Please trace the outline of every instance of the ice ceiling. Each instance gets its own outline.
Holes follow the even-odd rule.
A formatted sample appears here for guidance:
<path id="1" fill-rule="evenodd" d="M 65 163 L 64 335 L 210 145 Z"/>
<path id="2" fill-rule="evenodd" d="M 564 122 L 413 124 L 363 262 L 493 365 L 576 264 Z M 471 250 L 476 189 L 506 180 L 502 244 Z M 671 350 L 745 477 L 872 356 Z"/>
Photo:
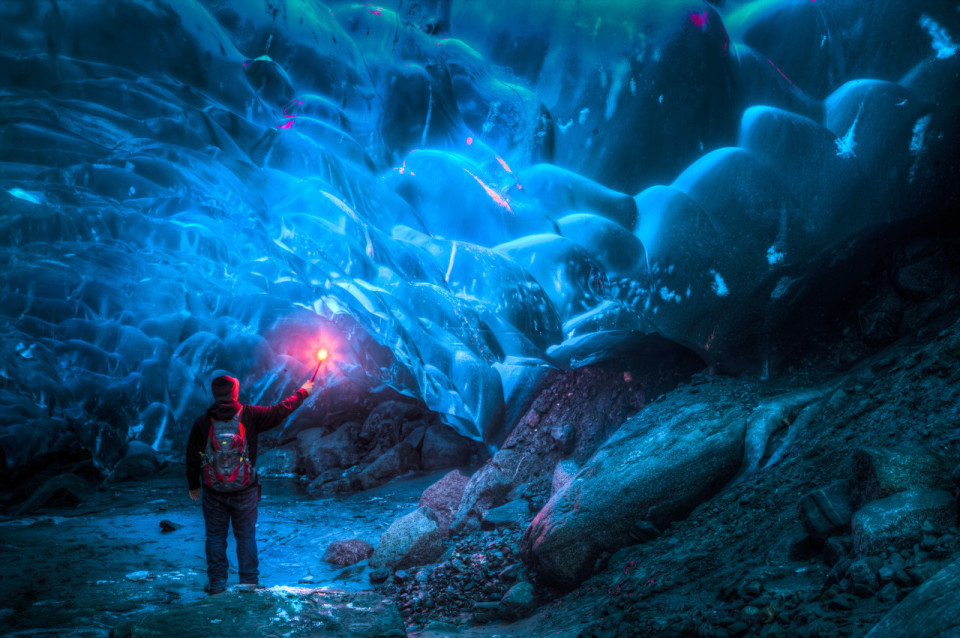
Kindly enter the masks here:
<path id="1" fill-rule="evenodd" d="M 221 370 L 241 377 L 249 401 L 275 401 L 309 376 L 319 344 L 332 351 L 324 393 L 348 379 L 420 396 L 466 435 L 496 442 L 504 427 L 505 405 L 518 401 L 547 369 L 604 360 L 654 339 L 672 339 L 721 367 L 803 282 L 805 267 L 831 246 L 869 227 L 910 218 L 940 200 L 955 166 L 959 15 L 954 2 L 870 3 L 851 0 L 638 1 L 410 2 L 386 5 L 254 0 L 26 0 L 3 3 L 1 28 L 0 221 L 0 444 L 14 465 L 76 437 L 97 448 L 112 436 L 170 450 L 209 399 L 208 381 Z"/>

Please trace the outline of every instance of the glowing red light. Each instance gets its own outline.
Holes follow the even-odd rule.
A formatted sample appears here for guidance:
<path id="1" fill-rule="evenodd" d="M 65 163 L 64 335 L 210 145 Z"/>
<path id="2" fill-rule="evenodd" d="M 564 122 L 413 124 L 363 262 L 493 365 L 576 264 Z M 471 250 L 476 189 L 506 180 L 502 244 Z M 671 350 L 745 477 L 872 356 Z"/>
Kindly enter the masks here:
<path id="1" fill-rule="evenodd" d="M 471 136 L 466 139 L 467 146 L 468 145 L 472 145 L 473 141 L 473 137 Z"/>

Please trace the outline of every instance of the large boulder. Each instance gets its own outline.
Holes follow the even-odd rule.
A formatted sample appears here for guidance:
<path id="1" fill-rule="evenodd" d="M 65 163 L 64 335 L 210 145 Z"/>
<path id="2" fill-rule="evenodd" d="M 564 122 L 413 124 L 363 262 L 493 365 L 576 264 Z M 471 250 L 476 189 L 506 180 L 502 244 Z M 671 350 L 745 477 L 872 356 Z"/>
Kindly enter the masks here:
<path id="1" fill-rule="evenodd" d="M 551 484 L 558 463 L 569 458 L 574 464 L 585 462 L 628 416 L 642 408 L 650 397 L 670 389 L 698 369 L 703 362 L 672 353 L 659 359 L 657 371 L 628 371 L 596 367 L 584 367 L 564 372 L 551 372 L 541 391 L 494 456 L 470 478 L 453 524 L 455 530 L 478 526 L 485 510 L 505 504 L 510 498 L 510 493 L 525 485 L 527 494 L 536 494 L 532 504 L 539 510 L 551 494 Z"/>
<path id="2" fill-rule="evenodd" d="M 257 468 L 258 474 L 268 476 L 279 476 L 295 474 L 298 470 L 300 465 L 300 460 L 297 445 L 293 443 L 267 450 L 260 451 L 257 461 Z"/>
<path id="3" fill-rule="evenodd" d="M 441 534 L 445 536 L 448 535 L 458 507 L 464 493 L 465 488 L 470 479 L 458 470 L 453 470 L 425 490 L 420 497 L 418 506 L 430 508 L 435 512 Z"/>
<path id="4" fill-rule="evenodd" d="M 324 561 L 331 564 L 341 566 L 349 566 L 371 557 L 374 551 L 373 546 L 369 543 L 360 539 L 336 540 L 328 546 L 323 556 Z"/>
<path id="5" fill-rule="evenodd" d="M 75 507 L 89 498 L 92 492 L 90 484 L 81 476 L 71 473 L 65 473 L 50 478 L 38 486 L 27 499 L 14 510 L 14 516 L 20 516 L 31 514 L 44 507 Z"/>
<path id="6" fill-rule="evenodd" d="M 850 482 L 846 481 L 838 481 L 824 488 L 819 488 L 803 496 L 798 505 L 798 514 L 801 525 L 806 533 L 815 537 L 824 538 L 838 533 L 850 524 L 853 511 L 854 494 Z"/>
<path id="7" fill-rule="evenodd" d="M 551 491 L 550 495 L 552 496 L 569 485 L 579 469 L 579 465 L 572 459 L 567 459 L 558 462 L 554 470 L 551 485 Z"/>
<path id="8" fill-rule="evenodd" d="M 358 433 L 360 443 L 373 449 L 375 455 L 379 455 L 376 450 L 384 451 L 394 446 L 404 438 L 410 430 L 405 430 L 405 426 L 412 430 L 408 424 L 419 424 L 424 415 L 424 410 L 420 405 L 398 401 L 383 401 L 373 409 L 364 421 Z"/>
<path id="9" fill-rule="evenodd" d="M 673 393 L 668 399 L 649 406 L 622 426 L 584 466 L 571 483 L 552 497 L 526 530 L 520 542 L 520 554 L 527 566 L 545 583 L 564 588 L 573 588 L 601 567 L 612 552 L 635 542 L 631 529 L 638 525 L 661 531 L 673 521 L 680 519 L 718 491 L 734 476 L 743 459 L 745 426 L 753 406 L 731 396 L 731 388 L 719 383 L 695 394 Z"/>
<path id="10" fill-rule="evenodd" d="M 954 561 L 921 585 L 896 606 L 867 634 L 867 638 L 943 638 L 960 635 L 960 561 Z"/>
<path id="11" fill-rule="evenodd" d="M 153 478 L 165 463 L 153 447 L 138 441 L 132 441 L 128 447 L 125 455 L 114 468 L 110 476 L 111 481 L 121 481 Z"/>
<path id="12" fill-rule="evenodd" d="M 478 463 L 483 452 L 481 444 L 460 435 L 450 427 L 443 424 L 436 424 L 426 429 L 420 449 L 423 469 L 430 470 L 460 467 L 474 463 Z"/>
<path id="13" fill-rule="evenodd" d="M 523 499 L 516 499 L 498 507 L 488 509 L 483 515 L 481 521 L 481 527 L 488 530 L 493 529 L 514 527 L 518 528 L 527 524 L 530 518 L 530 514 L 529 503 Z"/>
<path id="14" fill-rule="evenodd" d="M 440 532 L 436 514 L 429 507 L 419 507 L 416 511 L 396 519 L 382 535 L 375 551 L 369 562 L 370 567 L 376 569 L 382 568 L 399 569 L 431 563 L 439 558 L 443 550 Z"/>
<path id="15" fill-rule="evenodd" d="M 854 452 L 854 469 L 865 500 L 869 501 L 887 497 L 899 492 L 912 489 L 927 488 L 946 490 L 954 487 L 945 460 L 932 451 L 922 448 L 862 448 Z"/>
<path id="16" fill-rule="evenodd" d="M 185 605 L 173 605 L 119 625 L 110 632 L 112 638 L 152 638 L 161 636 L 194 635 L 202 628 L 202 635 L 212 638 L 230 638 L 243 635 L 282 635 L 297 638 L 332 636 L 347 638 L 401 637 L 406 635 L 399 611 L 393 602 L 373 592 L 350 592 L 321 588 L 276 587 L 255 593 L 230 592 L 223 595 L 205 598 Z"/>
<path id="17" fill-rule="evenodd" d="M 859 555 L 870 555 L 884 552 L 890 547 L 901 549 L 910 548 L 921 539 L 923 526 L 926 521 L 938 529 L 944 530 L 956 524 L 957 506 L 952 494 L 942 490 L 916 489 L 897 493 L 891 496 L 868 503 L 854 514 L 851 521 L 854 549 Z"/>
<path id="18" fill-rule="evenodd" d="M 346 468 L 355 464 L 360 460 L 357 437 L 360 426 L 355 423 L 347 423 L 328 434 L 318 428 L 306 430 L 297 435 L 297 445 L 301 466 L 305 474 L 313 479 L 328 470 L 338 468 Z"/>
<path id="19" fill-rule="evenodd" d="M 410 470 L 419 469 L 419 458 L 416 450 L 409 442 L 402 441 L 390 449 L 361 471 L 358 477 L 362 488 L 367 489 L 380 485 Z"/>

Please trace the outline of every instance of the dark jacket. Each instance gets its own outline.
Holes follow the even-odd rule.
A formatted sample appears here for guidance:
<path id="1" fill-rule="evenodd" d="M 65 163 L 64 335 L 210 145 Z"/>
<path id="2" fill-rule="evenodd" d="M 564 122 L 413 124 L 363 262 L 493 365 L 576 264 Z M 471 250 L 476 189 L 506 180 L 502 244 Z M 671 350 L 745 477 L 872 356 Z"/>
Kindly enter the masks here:
<path id="1" fill-rule="evenodd" d="M 239 418 L 245 430 L 251 464 L 255 467 L 258 453 L 258 435 L 277 426 L 289 415 L 301 405 L 307 396 L 306 390 L 300 389 L 292 395 L 280 403 L 270 406 L 243 405 L 235 401 L 230 401 L 215 403 L 208 408 L 205 414 L 197 418 L 192 427 L 188 440 L 186 454 L 186 470 L 189 490 L 201 488 L 202 453 L 205 452 L 211 424 L 211 418 L 222 421 L 232 419 L 238 410 L 243 410 Z"/>

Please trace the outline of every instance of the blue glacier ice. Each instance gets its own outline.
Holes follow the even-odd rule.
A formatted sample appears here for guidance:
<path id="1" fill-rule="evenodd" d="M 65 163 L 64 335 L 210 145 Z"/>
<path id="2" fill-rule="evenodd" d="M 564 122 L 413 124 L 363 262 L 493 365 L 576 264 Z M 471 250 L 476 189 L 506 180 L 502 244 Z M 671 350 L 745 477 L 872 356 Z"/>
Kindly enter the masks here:
<path id="1" fill-rule="evenodd" d="M 209 379 L 224 371 L 239 377 L 250 401 L 273 402 L 308 377 L 321 344 L 334 352 L 315 400 L 328 400 L 345 387 L 394 390 L 421 399 L 461 434 L 497 445 L 547 371 L 623 357 L 655 356 L 666 341 L 689 349 L 719 368 L 761 367 L 791 296 L 831 247 L 864 231 L 922 216 L 948 198 L 956 166 L 960 13 L 936 0 L 870 6 L 856 0 L 591 1 L 323 3 L 304 0 L 12 0 L 0 9 L 0 442 L 11 465 L 80 441 L 107 466 L 126 442 L 137 440 L 161 451 L 177 450 L 194 415 L 207 404 Z"/>

